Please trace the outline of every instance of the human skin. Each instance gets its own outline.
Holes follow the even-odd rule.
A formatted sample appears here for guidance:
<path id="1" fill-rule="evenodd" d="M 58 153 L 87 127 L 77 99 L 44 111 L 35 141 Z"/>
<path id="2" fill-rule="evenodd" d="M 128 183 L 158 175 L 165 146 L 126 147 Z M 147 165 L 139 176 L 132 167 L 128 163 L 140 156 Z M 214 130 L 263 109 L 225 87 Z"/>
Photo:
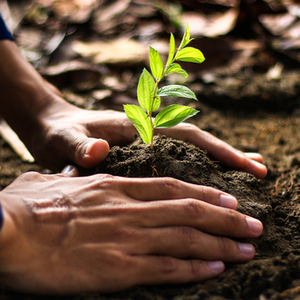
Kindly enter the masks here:
<path id="1" fill-rule="evenodd" d="M 254 257 L 255 249 L 251 244 L 239 243 L 230 238 L 255 238 L 261 234 L 262 226 L 258 220 L 246 216 L 236 211 L 236 200 L 232 198 L 224 204 L 222 197 L 232 197 L 213 188 L 185 183 L 171 178 L 163 178 L 131 179 L 102 174 L 83 177 L 69 177 L 62 175 L 43 175 L 34 172 L 23 174 L 0 193 L 1 202 L 5 212 L 4 225 L 0 234 L 0 282 L 5 286 L 21 292 L 44 294 L 73 294 L 92 291 L 111 292 L 142 284 L 181 283 L 200 281 L 219 275 L 224 269 L 224 262 L 245 262 Z"/>
<path id="2" fill-rule="evenodd" d="M 66 102 L 55 87 L 46 82 L 25 59 L 14 42 L 8 40 L 0 41 L 0 65 L 1 69 L 0 78 L 1 95 L 0 100 L 0 111 L 2 116 L 16 132 L 39 163 L 43 166 L 55 171 L 60 171 L 66 164 L 75 164 L 87 168 L 95 166 L 107 156 L 110 146 L 118 144 L 126 144 L 132 141 L 136 132 L 132 122 L 128 120 L 124 113 L 113 111 L 89 111 L 78 108 Z M 191 124 L 184 123 L 172 128 L 158 131 L 166 135 L 193 143 L 209 153 L 213 158 L 233 168 L 251 173 L 259 178 L 263 178 L 268 171 L 262 163 L 262 157 L 258 154 L 245 154 L 239 151 L 208 133 Z"/>
<path id="3" fill-rule="evenodd" d="M 3 207 L 4 223 L 0 235 L 0 282 L 6 286 L 24 292 L 48 294 L 72 294 L 85 291 L 110 292 L 141 284 L 177 283 L 204 280 L 221 274 L 224 270 L 224 262 L 243 262 L 253 258 L 255 251 L 253 245 L 235 242 L 232 238 L 255 238 L 262 233 L 262 222 L 236 212 L 237 202 L 232 196 L 211 188 L 193 185 L 169 178 L 152 178 L 142 179 L 114 177 L 109 175 L 98 175 L 83 177 L 72 177 L 64 175 L 43 175 L 35 173 L 29 173 L 21 176 L 0 193 L 0 201 Z M 71 105 L 64 100 L 57 89 L 45 81 L 24 58 L 13 41 L 0 41 L 0 107 L 1 115 L 18 134 L 40 165 L 58 172 L 69 163 L 86 168 L 94 167 L 108 155 L 110 145 L 126 144 L 133 140 L 135 129 L 124 113 L 112 111 L 87 111 Z M 246 155 L 191 124 L 181 124 L 171 129 L 159 131 L 169 136 L 191 142 L 208 151 L 210 155 L 231 167 L 251 173 L 260 178 L 266 176 L 266 169 L 259 154 Z M 78 175 L 74 167 L 70 173 Z"/>

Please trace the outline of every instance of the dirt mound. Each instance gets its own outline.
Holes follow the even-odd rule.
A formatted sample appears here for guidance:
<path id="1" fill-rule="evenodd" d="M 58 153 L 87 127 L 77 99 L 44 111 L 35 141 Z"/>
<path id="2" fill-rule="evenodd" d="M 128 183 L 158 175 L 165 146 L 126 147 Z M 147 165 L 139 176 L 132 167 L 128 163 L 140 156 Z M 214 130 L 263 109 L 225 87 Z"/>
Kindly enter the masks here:
<path id="1" fill-rule="evenodd" d="M 260 238 L 248 241 L 255 245 L 257 253 L 254 260 L 244 264 L 228 265 L 224 274 L 216 279 L 210 280 L 204 283 L 190 286 L 186 288 L 184 295 L 175 297 L 179 299 L 215 299 L 255 299 L 261 295 L 262 299 L 289 299 L 299 292 L 298 288 L 300 275 L 298 271 L 300 266 L 300 239 L 299 228 L 300 222 L 298 204 L 300 171 L 296 161 L 293 171 L 284 173 L 277 180 L 276 184 L 271 188 L 253 176 L 244 172 L 229 170 L 209 158 L 206 153 L 195 146 L 179 141 L 164 137 L 156 137 L 153 150 L 139 139 L 131 145 L 124 147 L 114 146 L 107 158 L 98 168 L 97 172 L 130 177 L 169 176 L 192 183 L 212 186 L 236 196 L 239 201 L 239 211 L 259 219 L 263 222 L 265 230 Z M 169 295 L 159 299 L 171 299 Z M 153 289 L 147 288 L 148 292 L 153 293 Z M 268 177 L 276 176 L 272 172 Z M 170 290 L 170 293 L 174 292 L 173 286 Z M 127 299 L 138 299 L 130 296 Z M 156 299 L 153 295 L 149 299 Z"/>

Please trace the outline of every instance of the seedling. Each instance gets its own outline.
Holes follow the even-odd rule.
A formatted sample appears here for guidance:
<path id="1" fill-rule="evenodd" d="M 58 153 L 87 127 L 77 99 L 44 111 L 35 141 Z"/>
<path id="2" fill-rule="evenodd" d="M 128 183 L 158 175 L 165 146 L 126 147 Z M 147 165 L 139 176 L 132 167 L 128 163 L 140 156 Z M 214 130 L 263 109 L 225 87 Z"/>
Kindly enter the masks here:
<path id="1" fill-rule="evenodd" d="M 140 106 L 134 105 L 124 105 L 124 109 L 127 116 L 133 123 L 145 144 L 149 144 L 153 149 L 153 134 L 155 128 L 167 128 L 172 127 L 182 122 L 198 113 L 198 111 L 190 107 L 176 104 L 171 105 L 161 110 L 154 119 L 152 116 L 153 112 L 159 109 L 161 104 L 161 97 L 182 97 L 197 100 L 196 95 L 188 87 L 181 85 L 167 85 L 159 88 L 159 84 L 163 78 L 170 74 L 175 73 L 179 74 L 186 78 L 188 77 L 188 73 L 182 68 L 178 62 L 185 62 L 202 63 L 205 59 L 201 51 L 192 47 L 186 47 L 193 39 L 190 38 L 190 33 L 188 23 L 180 44 L 176 52 L 174 35 L 170 33 L 170 44 L 168 58 L 164 67 L 160 54 L 155 49 L 149 47 L 151 74 L 145 67 L 139 79 L 137 90 L 137 95 Z"/>

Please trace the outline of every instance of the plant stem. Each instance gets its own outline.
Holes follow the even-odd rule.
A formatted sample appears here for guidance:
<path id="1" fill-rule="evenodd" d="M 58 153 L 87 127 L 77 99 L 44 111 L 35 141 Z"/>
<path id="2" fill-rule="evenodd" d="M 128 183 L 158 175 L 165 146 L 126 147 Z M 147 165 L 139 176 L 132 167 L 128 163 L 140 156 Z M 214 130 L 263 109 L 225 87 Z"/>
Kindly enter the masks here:
<path id="1" fill-rule="evenodd" d="M 157 79 L 156 82 L 153 95 L 153 99 L 151 109 L 148 114 L 148 116 L 150 119 L 152 127 L 152 133 L 151 142 L 150 144 L 153 150 L 153 139 L 155 126 L 154 125 L 152 115 L 153 111 L 153 107 L 155 99 L 157 96 L 158 85 L 160 81 L 161 81 L 164 76 L 164 74 L 160 77 L 162 78 Z"/>
<path id="2" fill-rule="evenodd" d="M 177 49 L 176 53 L 173 58 L 170 64 L 166 63 L 165 67 L 164 68 L 163 72 L 160 78 L 156 79 L 156 82 L 153 95 L 153 99 L 151 109 L 148 113 L 148 116 L 151 122 L 152 130 L 152 135 L 150 145 L 153 150 L 153 139 L 155 126 L 154 125 L 152 115 L 153 111 L 153 107 L 155 99 L 157 96 L 158 85 L 162 79 L 166 76 L 166 72 L 169 67 L 176 59 L 176 57 L 178 53 L 179 49 Z"/>

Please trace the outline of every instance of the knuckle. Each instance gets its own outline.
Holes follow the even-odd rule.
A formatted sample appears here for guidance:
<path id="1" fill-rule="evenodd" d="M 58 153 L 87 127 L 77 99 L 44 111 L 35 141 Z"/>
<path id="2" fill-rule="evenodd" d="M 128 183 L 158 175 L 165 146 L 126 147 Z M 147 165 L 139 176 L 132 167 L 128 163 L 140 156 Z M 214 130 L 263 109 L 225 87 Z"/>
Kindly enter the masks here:
<path id="1" fill-rule="evenodd" d="M 218 252 L 222 255 L 227 255 L 225 254 L 230 253 L 231 246 L 230 245 L 229 239 L 222 237 L 218 237 L 217 242 L 218 240 L 218 247 L 219 251 Z"/>
<path id="2" fill-rule="evenodd" d="M 24 173 L 19 176 L 19 179 L 22 179 L 24 181 L 30 181 L 41 182 L 46 181 L 45 175 L 43 175 L 39 173 L 34 171 L 32 171 Z"/>
<path id="3" fill-rule="evenodd" d="M 166 191 L 167 191 L 168 195 L 171 196 L 175 197 L 178 195 L 180 188 L 180 184 L 179 180 L 169 177 L 163 177 L 159 182 L 162 186 L 161 188 Z"/>
<path id="4" fill-rule="evenodd" d="M 98 174 L 100 175 L 96 175 L 98 180 L 97 183 L 99 186 L 99 187 L 106 188 L 117 189 L 120 184 L 119 180 L 115 176 L 108 174 Z"/>
<path id="5" fill-rule="evenodd" d="M 185 199 L 187 200 L 183 200 L 183 207 L 187 215 L 192 218 L 194 217 L 198 218 L 204 215 L 205 213 L 205 209 L 201 201 L 196 200 L 192 199 Z"/>
<path id="6" fill-rule="evenodd" d="M 238 212 L 237 212 L 234 210 L 230 209 L 226 209 L 225 212 L 225 223 L 227 228 L 230 229 L 234 229 L 239 228 L 241 227 L 240 218 L 238 216 Z"/>
<path id="7" fill-rule="evenodd" d="M 109 227 L 110 236 L 115 240 L 119 242 L 124 245 L 133 245 L 135 246 L 145 240 L 141 230 L 136 226 L 131 224 L 125 223 L 124 222 L 124 218 L 121 217 L 116 220 L 111 224 L 107 227 Z M 125 211 L 117 205 L 115 209 L 114 206 L 109 212 L 118 215 L 121 213 L 124 216 L 123 212 Z"/>
<path id="8" fill-rule="evenodd" d="M 140 240 L 139 234 L 137 229 L 133 227 L 128 227 L 130 228 L 124 228 L 117 230 L 119 233 L 119 237 L 124 240 L 132 240 L 137 241 L 135 240 Z"/>
<path id="9" fill-rule="evenodd" d="M 112 175 L 108 174 L 99 174 L 94 176 L 100 177 L 99 178 L 102 182 L 106 181 L 108 182 L 112 182 L 116 180 L 116 177 Z"/>
<path id="10" fill-rule="evenodd" d="M 47 141 L 49 145 L 53 143 L 62 141 L 64 136 L 69 136 L 69 134 L 66 128 L 59 127 L 56 125 L 52 123 L 47 129 L 46 136 L 46 141 Z"/>
<path id="11" fill-rule="evenodd" d="M 209 195 L 208 191 L 210 190 L 211 192 L 211 188 L 204 186 L 199 186 L 199 192 L 201 199 L 203 199 L 204 200 L 210 198 L 208 197 Z"/>
<path id="12" fill-rule="evenodd" d="M 182 226 L 184 227 L 179 227 L 177 228 L 180 239 L 184 241 L 184 243 L 188 248 L 193 249 L 197 244 L 198 239 L 197 238 L 196 234 L 196 230 L 190 227 L 188 227 Z"/>
<path id="13" fill-rule="evenodd" d="M 199 263 L 199 261 L 194 260 L 190 259 L 189 261 L 188 259 L 188 264 L 190 272 L 193 275 L 198 275 L 201 271 L 201 267 L 203 264 L 203 262 Z"/>
<path id="14" fill-rule="evenodd" d="M 178 268 L 175 262 L 175 259 L 171 257 L 167 256 L 160 256 L 159 258 L 160 262 L 161 272 L 164 274 L 168 274 L 176 272 L 177 268 Z"/>
<path id="15" fill-rule="evenodd" d="M 185 131 L 199 131 L 199 129 L 201 132 L 201 129 L 200 129 L 195 125 L 190 123 L 185 123 L 185 122 L 180 125 L 184 128 Z"/>

